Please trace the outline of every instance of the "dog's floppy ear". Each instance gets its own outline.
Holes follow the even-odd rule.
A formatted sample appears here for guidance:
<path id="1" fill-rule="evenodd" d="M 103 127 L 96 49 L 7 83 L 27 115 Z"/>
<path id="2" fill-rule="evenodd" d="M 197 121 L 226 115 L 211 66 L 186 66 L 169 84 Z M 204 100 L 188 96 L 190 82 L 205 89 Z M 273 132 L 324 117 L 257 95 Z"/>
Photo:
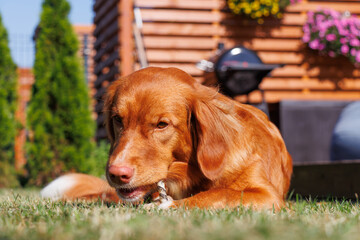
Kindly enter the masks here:
<path id="1" fill-rule="evenodd" d="M 112 113 L 114 105 L 115 100 L 115 96 L 117 92 L 119 83 L 119 81 L 115 81 L 108 87 L 104 96 L 104 104 L 103 111 L 105 115 L 105 119 L 104 121 L 105 125 L 108 135 L 108 137 L 112 145 L 115 139 L 115 135 L 113 126 L 112 117 Z"/>
<path id="2" fill-rule="evenodd" d="M 224 169 L 226 156 L 228 152 L 229 146 L 234 139 L 233 135 L 236 131 L 232 125 L 232 123 L 236 122 L 233 112 L 234 107 L 231 100 L 228 99 L 220 94 L 218 94 L 216 90 L 203 86 L 199 85 L 196 88 L 196 96 L 193 102 L 192 114 L 193 114 L 196 135 L 197 149 L 197 160 L 201 170 L 205 176 L 211 180 L 214 180 L 220 176 Z"/>

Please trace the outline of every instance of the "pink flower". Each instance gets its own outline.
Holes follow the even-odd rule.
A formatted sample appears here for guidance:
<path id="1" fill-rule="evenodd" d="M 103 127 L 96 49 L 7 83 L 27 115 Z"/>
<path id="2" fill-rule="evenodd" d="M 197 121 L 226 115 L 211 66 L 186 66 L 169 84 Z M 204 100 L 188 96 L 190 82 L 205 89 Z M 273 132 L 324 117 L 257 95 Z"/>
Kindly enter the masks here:
<path id="1" fill-rule="evenodd" d="M 319 50 L 319 54 L 327 55 L 334 57 L 340 54 L 350 58 L 349 59 L 360 67 L 360 19 L 353 15 L 346 14 L 330 9 L 319 9 L 315 11 L 309 11 L 307 15 L 308 17 L 306 22 L 303 27 L 304 34 L 302 40 L 312 49 Z"/>
<path id="2" fill-rule="evenodd" d="M 333 51 L 329 51 L 328 53 L 330 57 L 335 57 L 335 52 Z"/>
<path id="3" fill-rule="evenodd" d="M 340 41 L 341 44 L 346 44 L 348 42 L 346 38 L 341 38 Z"/>
<path id="4" fill-rule="evenodd" d="M 309 33 L 310 31 L 309 25 L 305 25 L 303 26 L 303 30 L 305 33 Z"/>
<path id="5" fill-rule="evenodd" d="M 310 41 L 310 37 L 307 33 L 306 35 L 304 35 L 302 39 L 304 43 L 305 42 L 306 43 Z"/>
<path id="6" fill-rule="evenodd" d="M 350 45 L 354 46 L 357 47 L 355 46 L 360 46 L 360 41 L 356 38 L 354 38 L 350 40 Z"/>
<path id="7" fill-rule="evenodd" d="M 319 50 L 321 51 L 324 50 L 326 45 L 322 43 L 320 43 L 318 49 Z"/>
<path id="8" fill-rule="evenodd" d="M 360 62 L 360 51 L 358 51 L 356 55 L 355 60 L 358 62 Z"/>
<path id="9" fill-rule="evenodd" d="M 357 50 L 353 48 L 350 50 L 350 54 L 353 56 L 355 56 L 357 51 L 355 51 Z"/>
<path id="10" fill-rule="evenodd" d="M 345 55 L 346 54 L 349 52 L 349 48 L 348 45 L 342 45 L 341 48 L 341 53 Z"/>
<path id="11" fill-rule="evenodd" d="M 307 14 L 309 19 L 313 18 L 314 14 L 314 12 L 312 11 L 308 11 L 308 13 Z"/>
<path id="12" fill-rule="evenodd" d="M 326 34 L 324 33 L 328 30 L 328 26 L 325 24 L 318 24 L 318 28 L 320 28 L 318 30 L 324 34 Z"/>
<path id="13" fill-rule="evenodd" d="M 330 34 L 326 35 L 326 40 L 328 41 L 332 41 L 336 40 L 336 35 L 334 34 Z"/>
<path id="14" fill-rule="evenodd" d="M 319 23 L 323 21 L 324 21 L 325 18 L 324 15 L 317 15 L 316 17 L 316 21 Z"/>
<path id="15" fill-rule="evenodd" d="M 316 39 L 312 41 L 309 43 L 310 48 L 314 49 L 318 49 L 319 45 L 319 39 Z"/>

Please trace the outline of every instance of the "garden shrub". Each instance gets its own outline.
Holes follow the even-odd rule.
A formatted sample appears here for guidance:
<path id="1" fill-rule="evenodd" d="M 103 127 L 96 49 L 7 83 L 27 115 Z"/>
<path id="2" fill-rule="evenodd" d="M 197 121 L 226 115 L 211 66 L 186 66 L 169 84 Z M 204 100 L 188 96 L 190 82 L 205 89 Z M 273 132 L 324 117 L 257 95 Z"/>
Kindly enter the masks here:
<path id="1" fill-rule="evenodd" d="M 7 31 L 2 22 L 2 18 L 0 14 L 0 187 L 9 187 L 16 186 L 17 184 L 14 167 L 15 162 L 14 159 L 14 146 L 16 130 L 15 112 L 16 108 L 16 93 L 17 77 L 16 66 L 12 59 L 10 52 Z"/>
<path id="2" fill-rule="evenodd" d="M 66 172 L 77 172 L 88 173 L 96 171 L 98 159 L 94 159 L 93 151 L 95 146 L 94 137 L 95 123 L 91 117 L 89 94 L 84 72 L 78 53 L 78 41 L 68 17 L 70 6 L 66 0 L 44 0 L 42 10 L 40 22 L 38 26 L 36 40 L 36 52 L 34 68 L 35 83 L 32 89 L 32 94 L 28 109 L 29 142 L 27 147 L 28 165 L 30 184 L 41 185 Z"/>
<path id="3" fill-rule="evenodd" d="M 92 159 L 94 159 L 92 162 L 93 165 L 91 169 L 92 169 L 91 172 L 88 172 L 92 175 L 99 176 L 104 176 L 105 174 L 105 169 L 108 158 L 108 156 L 110 148 L 110 143 L 106 140 L 102 140 L 97 143 L 97 147 L 94 150 Z"/>

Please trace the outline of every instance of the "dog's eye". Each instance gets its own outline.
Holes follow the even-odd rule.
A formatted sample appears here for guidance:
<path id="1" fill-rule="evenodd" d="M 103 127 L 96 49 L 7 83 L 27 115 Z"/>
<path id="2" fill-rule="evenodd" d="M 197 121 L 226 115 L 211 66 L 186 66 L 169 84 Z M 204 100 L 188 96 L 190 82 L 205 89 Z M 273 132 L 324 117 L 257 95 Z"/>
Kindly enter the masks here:
<path id="1" fill-rule="evenodd" d="M 163 121 L 161 121 L 157 124 L 157 128 L 159 129 L 163 129 L 167 127 L 168 125 L 168 123 Z"/>
<path id="2" fill-rule="evenodd" d="M 122 124 L 122 118 L 119 116 L 114 116 L 113 119 L 115 122 Z"/>

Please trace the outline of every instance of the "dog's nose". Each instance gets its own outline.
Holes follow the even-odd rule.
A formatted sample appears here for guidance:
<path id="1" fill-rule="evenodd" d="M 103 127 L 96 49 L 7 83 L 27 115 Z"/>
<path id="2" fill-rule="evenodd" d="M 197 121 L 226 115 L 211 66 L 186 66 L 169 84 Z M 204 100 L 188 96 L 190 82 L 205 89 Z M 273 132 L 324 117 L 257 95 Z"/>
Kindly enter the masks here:
<path id="1" fill-rule="evenodd" d="M 113 183 L 119 183 L 119 179 L 121 183 L 129 183 L 134 174 L 134 170 L 132 168 L 125 166 L 121 166 L 111 165 L 108 170 L 110 175 L 110 178 Z"/>

